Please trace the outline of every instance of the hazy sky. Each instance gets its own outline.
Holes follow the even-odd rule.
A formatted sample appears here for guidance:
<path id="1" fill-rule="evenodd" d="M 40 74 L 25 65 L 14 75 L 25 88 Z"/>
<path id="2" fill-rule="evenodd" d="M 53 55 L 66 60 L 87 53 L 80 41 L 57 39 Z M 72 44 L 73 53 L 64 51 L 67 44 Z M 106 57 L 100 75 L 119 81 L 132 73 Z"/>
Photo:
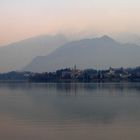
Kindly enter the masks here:
<path id="1" fill-rule="evenodd" d="M 102 34 L 110 34 L 124 32 L 129 32 L 139 34 L 140 32 L 140 0 L 0 0 L 0 44 L 3 44 L 30 37 L 30 36 L 34 36 L 42 34 L 47 34 L 64 33 L 62 32 L 69 33 L 74 33 L 81 32 L 88 33 L 92 32 Z"/>

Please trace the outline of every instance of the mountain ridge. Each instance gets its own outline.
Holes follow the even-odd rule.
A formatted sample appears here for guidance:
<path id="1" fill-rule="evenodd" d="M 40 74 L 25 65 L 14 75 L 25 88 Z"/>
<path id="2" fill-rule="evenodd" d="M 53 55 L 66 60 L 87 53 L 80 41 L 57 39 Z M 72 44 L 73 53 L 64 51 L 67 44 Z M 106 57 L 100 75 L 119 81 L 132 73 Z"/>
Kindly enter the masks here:
<path id="1" fill-rule="evenodd" d="M 54 50 L 58 47 L 68 42 L 68 39 L 64 36 L 60 34 L 59 34 L 52 36 L 48 35 L 44 35 L 38 36 L 23 40 L 7 45 L 0 48 L 0 72 L 6 72 L 14 70 L 20 70 L 33 60 L 36 56 L 41 55 L 41 56 L 49 54 L 50 52 Z"/>
<path id="2" fill-rule="evenodd" d="M 128 44 L 122 44 L 107 36 L 106 35 L 99 38 L 87 39 L 85 39 L 77 41 L 73 41 L 66 44 L 57 49 L 48 55 L 47 56 L 37 57 L 28 65 L 26 66 L 24 70 L 27 70 L 35 72 L 55 71 L 55 70 L 63 68 L 70 67 L 74 66 L 76 64 L 80 69 L 89 68 L 107 68 L 111 66 L 116 67 L 123 67 L 121 66 L 128 67 L 140 65 L 139 61 L 140 57 L 138 52 L 140 52 L 140 48 L 138 45 Z"/>

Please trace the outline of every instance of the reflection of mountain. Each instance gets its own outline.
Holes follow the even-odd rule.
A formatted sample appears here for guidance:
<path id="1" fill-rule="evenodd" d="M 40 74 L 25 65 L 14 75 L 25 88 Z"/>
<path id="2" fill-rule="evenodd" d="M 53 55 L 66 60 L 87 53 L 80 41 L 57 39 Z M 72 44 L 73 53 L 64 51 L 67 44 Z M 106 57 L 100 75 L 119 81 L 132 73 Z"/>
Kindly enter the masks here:
<path id="1" fill-rule="evenodd" d="M 45 36 L 40 36 L 28 39 L 15 43 L 9 45 L 4 47 L 0 48 L 0 72 L 5 72 L 15 70 L 19 70 L 21 69 L 29 63 L 37 56 L 39 55 L 41 56 L 46 55 L 58 47 L 62 45 L 67 42 L 67 39 L 62 35 L 51 36 L 43 35 Z"/>
<path id="2" fill-rule="evenodd" d="M 122 85 L 93 84 L 46 84 L 48 85 L 42 84 L 12 84 L 7 85 L 3 84 L 0 87 L 0 92 L 4 93 L 0 95 L 0 113 L 5 113 L 9 116 L 13 116 L 15 120 L 32 121 L 37 122 L 37 121 L 45 123 L 49 121 L 53 122 L 71 122 L 78 123 L 76 122 L 85 123 L 111 123 L 117 118 L 126 117 L 127 120 L 127 116 L 136 118 L 134 116 L 130 116 L 136 114 L 140 117 L 140 111 L 135 109 L 136 106 L 140 104 L 139 100 L 136 100 L 140 89 L 136 90 L 139 85 L 132 86 L 131 84 L 126 86 L 126 84 Z M 75 89 L 76 91 L 76 97 L 75 94 Z"/>
<path id="3" fill-rule="evenodd" d="M 105 69 L 110 67 L 111 66 L 116 67 L 120 67 L 125 66 L 123 67 L 135 66 L 133 67 L 140 65 L 139 58 L 140 60 L 140 56 L 139 54 L 140 50 L 140 46 L 139 46 L 132 44 L 121 44 L 119 43 L 107 36 L 104 36 L 100 38 L 90 39 L 86 39 L 78 41 L 71 42 L 66 44 L 50 54 L 46 56 L 43 56 L 37 57 L 23 70 L 26 70 L 38 72 L 51 71 L 55 71 L 55 70 L 67 67 L 72 67 L 76 64 L 80 69 L 87 68 L 92 68 L 99 69 L 97 68 Z"/>

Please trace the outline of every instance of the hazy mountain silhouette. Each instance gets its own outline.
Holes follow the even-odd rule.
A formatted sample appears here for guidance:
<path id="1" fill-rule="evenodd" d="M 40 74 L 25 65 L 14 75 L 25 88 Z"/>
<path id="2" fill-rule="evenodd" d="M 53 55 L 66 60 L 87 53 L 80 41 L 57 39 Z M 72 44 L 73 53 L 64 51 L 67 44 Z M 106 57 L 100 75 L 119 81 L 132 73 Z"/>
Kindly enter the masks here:
<path id="1" fill-rule="evenodd" d="M 123 34 L 118 34 L 120 35 L 116 36 L 116 38 L 119 42 L 126 43 L 132 43 L 140 46 L 140 36 L 136 34 L 126 33 L 121 33 Z"/>
<path id="2" fill-rule="evenodd" d="M 118 42 L 107 36 L 104 36 L 100 38 L 89 39 L 85 39 L 68 43 L 57 49 L 53 52 L 48 55 L 44 56 L 39 56 L 34 59 L 24 70 L 27 70 L 37 72 L 54 71 L 61 68 L 72 67 L 76 64 L 78 68 L 82 69 L 87 68 L 92 68 L 101 69 L 99 68 L 105 69 L 111 66 L 114 67 L 123 67 L 121 66 L 127 67 L 136 66 L 140 65 L 140 54 L 139 56 L 140 50 L 140 46 L 138 46 L 134 44 L 122 44 Z"/>
<path id="3" fill-rule="evenodd" d="M 58 47 L 64 44 L 69 41 L 62 35 L 58 34 L 59 35 L 52 36 L 46 35 L 34 37 L 29 39 L 23 40 L 19 42 L 15 43 L 5 46 L 1 47 L 0 50 L 0 72 L 5 72 L 15 70 L 20 70 L 28 64 L 37 56 L 42 56 L 46 55 Z"/>

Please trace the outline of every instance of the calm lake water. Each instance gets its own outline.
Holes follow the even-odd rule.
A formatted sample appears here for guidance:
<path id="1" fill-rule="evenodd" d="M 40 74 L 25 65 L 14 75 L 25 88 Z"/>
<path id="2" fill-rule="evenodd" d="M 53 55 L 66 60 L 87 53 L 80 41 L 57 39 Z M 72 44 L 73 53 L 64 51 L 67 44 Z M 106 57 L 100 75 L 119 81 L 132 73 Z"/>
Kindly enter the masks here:
<path id="1" fill-rule="evenodd" d="M 140 84 L 84 84 L 22 84 L 11 83 L 9 84 L 0 84 L 0 140 L 136 140 L 140 139 Z"/>

